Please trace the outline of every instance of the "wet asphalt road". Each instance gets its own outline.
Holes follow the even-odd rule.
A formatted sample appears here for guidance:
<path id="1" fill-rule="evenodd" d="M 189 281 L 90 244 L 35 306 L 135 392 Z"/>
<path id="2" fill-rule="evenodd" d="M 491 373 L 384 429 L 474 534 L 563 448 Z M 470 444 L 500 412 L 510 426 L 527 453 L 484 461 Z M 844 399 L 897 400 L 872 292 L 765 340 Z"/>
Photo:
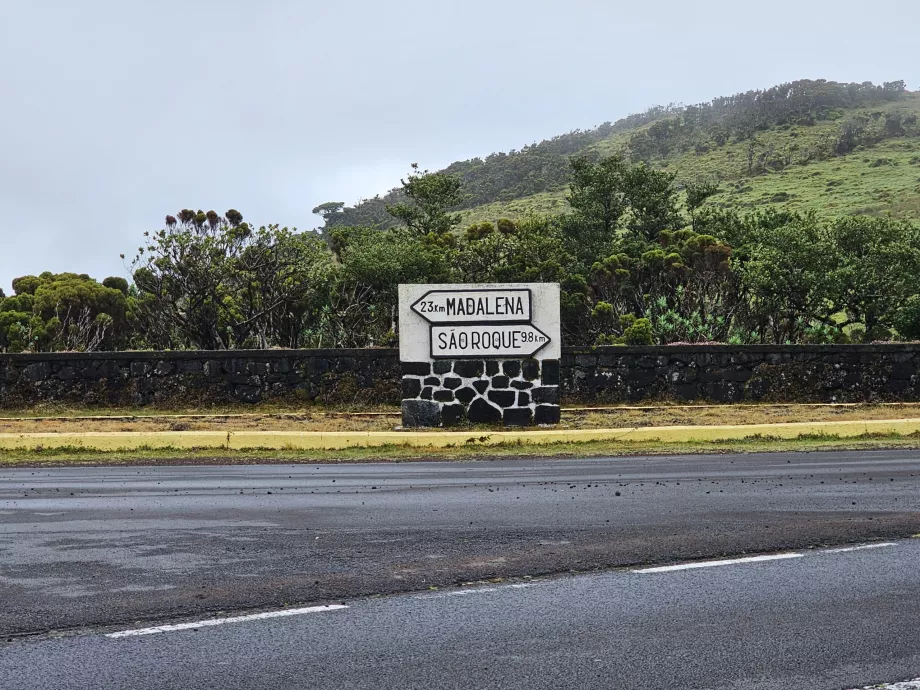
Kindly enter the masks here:
<path id="1" fill-rule="evenodd" d="M 62 638 L 27 638 L 0 647 L 0 686 L 7 690 L 83 690 L 176 688 L 370 690 L 486 689 L 533 690 L 564 688 L 594 689 L 837 690 L 916 678 L 920 671 L 920 540 L 908 540 L 881 547 L 849 552 L 809 551 L 791 560 L 739 564 L 654 574 L 617 571 L 519 583 L 349 601 L 346 609 L 116 639 L 92 631 Z"/>
<path id="2" fill-rule="evenodd" d="M 536 575 L 907 536 L 920 533 L 920 452 L 900 451 L 598 459 L 354 465 L 128 467 L 0 470 L 0 636 L 150 621 L 222 611 L 341 600 L 494 578 Z"/>

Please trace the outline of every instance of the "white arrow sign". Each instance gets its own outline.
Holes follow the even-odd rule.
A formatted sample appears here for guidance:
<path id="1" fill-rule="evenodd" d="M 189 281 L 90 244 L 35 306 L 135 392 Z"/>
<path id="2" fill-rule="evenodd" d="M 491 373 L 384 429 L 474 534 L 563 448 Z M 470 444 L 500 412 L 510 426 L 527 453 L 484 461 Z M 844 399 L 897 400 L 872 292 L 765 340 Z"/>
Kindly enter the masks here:
<path id="1" fill-rule="evenodd" d="M 499 289 L 433 290 L 428 292 L 411 305 L 411 309 L 431 324 L 453 323 L 529 322 L 531 318 L 531 291 L 525 288 L 520 289 Z"/>
<path id="2" fill-rule="evenodd" d="M 550 337 L 530 324 L 513 325 L 509 324 L 480 325 L 431 325 L 431 358 L 524 357 L 530 357 L 550 342 Z"/>

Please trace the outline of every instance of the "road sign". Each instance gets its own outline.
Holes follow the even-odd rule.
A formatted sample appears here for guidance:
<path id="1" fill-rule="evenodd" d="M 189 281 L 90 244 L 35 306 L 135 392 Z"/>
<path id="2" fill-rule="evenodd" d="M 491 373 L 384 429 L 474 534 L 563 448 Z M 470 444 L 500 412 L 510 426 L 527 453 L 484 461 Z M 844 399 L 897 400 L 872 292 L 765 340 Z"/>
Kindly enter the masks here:
<path id="1" fill-rule="evenodd" d="M 431 324 L 451 323 L 456 324 L 474 323 L 519 322 L 530 322 L 532 317 L 532 304 L 531 291 L 527 289 L 460 289 L 456 290 L 432 290 L 427 292 L 410 306 L 412 310 Z"/>
<path id="2" fill-rule="evenodd" d="M 476 324 L 474 325 L 432 325 L 430 335 L 431 357 L 435 359 L 444 358 L 525 357 L 531 357 L 550 342 L 550 337 L 530 324 Z"/>

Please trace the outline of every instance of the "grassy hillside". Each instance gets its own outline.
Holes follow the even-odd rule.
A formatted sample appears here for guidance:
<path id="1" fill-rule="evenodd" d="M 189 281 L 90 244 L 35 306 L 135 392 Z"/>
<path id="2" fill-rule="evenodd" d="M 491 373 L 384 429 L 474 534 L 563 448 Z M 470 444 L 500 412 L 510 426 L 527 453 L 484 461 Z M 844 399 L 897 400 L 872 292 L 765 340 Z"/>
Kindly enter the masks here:
<path id="1" fill-rule="evenodd" d="M 567 211 L 568 160 L 572 155 L 602 156 L 616 153 L 675 173 L 678 184 L 694 181 L 717 181 L 722 191 L 706 203 L 743 210 L 766 207 L 812 210 L 824 215 L 864 214 L 920 219 L 920 93 L 906 91 L 900 81 L 881 85 L 802 81 L 686 107 L 657 108 L 587 131 L 576 131 L 515 151 L 454 163 L 445 171 L 461 176 L 468 199 L 461 208 L 465 223 Z M 330 225 L 392 225 L 384 206 L 399 199 L 399 192 L 394 191 L 345 209 L 328 221 Z"/>

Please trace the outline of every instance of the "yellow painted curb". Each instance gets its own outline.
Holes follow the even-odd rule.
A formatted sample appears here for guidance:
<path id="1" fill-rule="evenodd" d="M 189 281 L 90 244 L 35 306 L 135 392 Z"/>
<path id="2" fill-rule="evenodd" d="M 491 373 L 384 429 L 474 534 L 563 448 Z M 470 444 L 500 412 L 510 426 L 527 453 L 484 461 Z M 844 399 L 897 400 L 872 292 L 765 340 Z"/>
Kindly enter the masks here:
<path id="1" fill-rule="evenodd" d="M 202 431 L 47 433 L 0 433 L 0 450 L 32 450 L 40 448 L 72 448 L 107 451 L 165 448 L 192 449 L 332 450 L 346 448 L 395 445 L 436 448 L 509 444 L 545 444 L 597 441 L 623 443 L 655 441 L 665 443 L 708 442 L 746 439 L 759 436 L 786 439 L 810 435 L 854 437 L 870 434 L 910 434 L 920 432 L 920 417 L 907 419 L 738 425 L 644 427 L 574 430 L 545 429 L 514 431 L 396 431 L 388 432 Z"/>

